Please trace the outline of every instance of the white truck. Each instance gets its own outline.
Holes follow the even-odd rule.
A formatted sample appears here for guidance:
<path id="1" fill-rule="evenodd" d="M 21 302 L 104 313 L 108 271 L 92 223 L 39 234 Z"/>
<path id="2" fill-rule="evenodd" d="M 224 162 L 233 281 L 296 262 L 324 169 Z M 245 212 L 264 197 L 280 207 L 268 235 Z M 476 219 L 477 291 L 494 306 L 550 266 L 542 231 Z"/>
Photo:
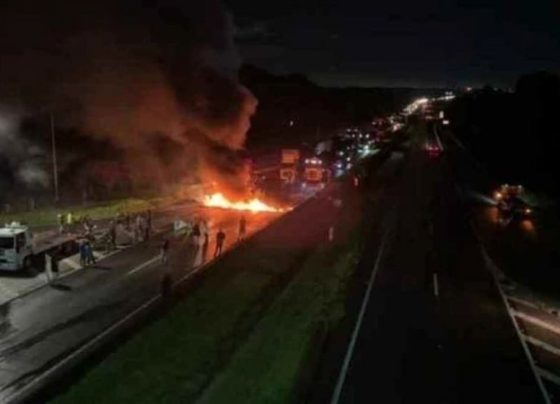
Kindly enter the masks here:
<path id="1" fill-rule="evenodd" d="M 69 234 L 50 234 L 34 237 L 28 226 L 15 222 L 13 222 L 0 227 L 0 270 L 7 271 L 16 271 L 23 270 L 31 272 L 45 267 L 45 254 L 55 254 L 68 255 L 77 250 L 76 236 Z"/>

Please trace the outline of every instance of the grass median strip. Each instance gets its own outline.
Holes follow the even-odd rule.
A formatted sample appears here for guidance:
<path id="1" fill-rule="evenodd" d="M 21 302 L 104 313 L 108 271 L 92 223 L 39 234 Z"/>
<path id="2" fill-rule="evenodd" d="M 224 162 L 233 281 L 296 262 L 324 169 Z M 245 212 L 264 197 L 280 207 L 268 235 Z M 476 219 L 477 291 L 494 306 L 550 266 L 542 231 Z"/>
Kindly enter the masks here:
<path id="1" fill-rule="evenodd" d="M 301 271 L 269 309 L 246 342 L 233 357 L 231 362 L 206 391 L 201 400 L 203 404 L 232 402 L 249 403 L 278 403 L 297 402 L 299 397 L 297 388 L 300 382 L 301 370 L 305 368 L 309 350 L 313 349 L 314 337 L 318 331 L 327 329 L 342 318 L 344 311 L 344 292 L 347 281 L 354 268 L 359 252 L 356 234 L 349 242 L 316 252 L 305 263 Z"/>

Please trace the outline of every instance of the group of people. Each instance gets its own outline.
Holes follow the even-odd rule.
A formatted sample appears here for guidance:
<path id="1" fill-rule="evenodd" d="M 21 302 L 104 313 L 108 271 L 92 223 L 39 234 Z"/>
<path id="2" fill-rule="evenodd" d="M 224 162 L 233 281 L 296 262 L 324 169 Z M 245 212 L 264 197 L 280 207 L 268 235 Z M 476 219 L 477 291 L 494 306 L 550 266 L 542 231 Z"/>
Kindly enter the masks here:
<path id="1" fill-rule="evenodd" d="M 210 235 L 210 228 L 206 220 L 200 220 L 191 225 L 189 223 L 187 233 L 190 238 L 193 245 L 197 248 L 201 247 L 205 252 L 208 247 Z M 223 251 L 226 238 L 226 234 L 221 226 L 216 233 L 216 244 L 214 252 L 214 257 L 219 256 Z M 160 251 L 160 258 L 162 263 L 167 263 L 170 245 L 170 242 L 168 238 L 164 238 L 161 244 Z M 247 229 L 247 223 L 246 219 L 243 215 L 240 219 L 238 229 L 238 242 L 245 238 Z"/>
<path id="2" fill-rule="evenodd" d="M 134 238 L 134 242 L 144 241 L 149 240 L 152 230 L 152 214 L 151 209 L 133 216 L 128 213 L 119 213 L 114 219 L 110 220 L 106 234 L 107 248 L 112 249 L 116 248 L 117 242 L 117 227 L 121 226 L 127 231 L 132 233 Z M 95 227 L 89 216 L 85 216 L 77 220 L 72 212 L 58 215 L 59 227 L 59 232 L 69 231 L 73 231 L 73 226 L 80 222 L 83 226 L 85 235 L 79 242 L 80 263 L 83 267 L 96 264 L 96 260 L 94 254 L 93 241 L 94 243 L 93 231 Z M 210 226 L 206 220 L 199 220 L 193 223 L 189 223 L 187 233 L 191 240 L 192 244 L 198 248 L 202 247 L 205 252 L 209 245 L 210 237 Z M 223 253 L 226 238 L 226 234 L 221 226 L 216 233 L 216 244 L 214 252 L 214 258 Z M 167 263 L 170 246 L 170 242 L 168 238 L 164 238 L 160 246 L 160 255 L 162 263 Z M 247 222 L 245 216 L 241 216 L 238 227 L 238 242 L 245 238 L 247 229 Z"/>
<path id="3" fill-rule="evenodd" d="M 59 233 L 61 234 L 66 231 L 72 231 L 74 226 L 75 218 L 72 212 L 69 212 L 65 213 L 59 213 L 57 216 L 57 220 L 59 228 Z"/>
<path id="4" fill-rule="evenodd" d="M 105 234 L 105 239 L 108 250 L 114 250 L 117 246 L 117 233 L 119 228 L 129 234 L 132 242 L 135 243 L 149 240 L 152 232 L 152 214 L 151 210 L 146 210 L 148 211 L 141 212 L 133 216 L 128 213 L 124 214 L 119 212 L 119 213 L 115 218 L 110 220 L 107 231 Z"/>
<path id="5" fill-rule="evenodd" d="M 134 239 L 135 242 L 146 241 L 150 238 L 152 230 L 152 212 L 149 208 L 147 211 L 141 212 L 133 216 L 128 213 L 119 213 L 116 218 L 115 222 L 115 226 L 120 225 L 124 226 L 126 230 L 133 233 Z"/>
<path id="6" fill-rule="evenodd" d="M 92 243 L 89 239 L 85 238 L 80 240 L 79 244 L 80 264 L 83 268 L 89 265 L 96 265 L 96 260 L 94 254 Z"/>
<path id="7" fill-rule="evenodd" d="M 65 213 L 59 213 L 57 217 L 59 228 L 59 233 L 61 234 L 65 232 L 73 232 L 80 231 L 80 225 L 82 231 L 84 235 L 88 240 L 93 241 L 94 237 L 93 233 L 96 227 L 89 215 L 78 217 L 71 212 Z"/>

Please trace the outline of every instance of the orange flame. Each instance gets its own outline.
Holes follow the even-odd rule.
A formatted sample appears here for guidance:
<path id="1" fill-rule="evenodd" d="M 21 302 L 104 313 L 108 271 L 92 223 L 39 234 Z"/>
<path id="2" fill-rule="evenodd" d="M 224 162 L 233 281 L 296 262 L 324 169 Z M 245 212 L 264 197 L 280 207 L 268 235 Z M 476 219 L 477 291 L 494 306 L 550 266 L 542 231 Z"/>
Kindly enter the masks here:
<path id="1" fill-rule="evenodd" d="M 247 201 L 243 201 L 233 202 L 229 200 L 221 193 L 214 193 L 214 194 L 205 196 L 203 204 L 208 207 L 215 207 L 227 209 L 242 210 L 254 212 L 282 212 L 283 210 L 269 205 L 256 198 Z"/>

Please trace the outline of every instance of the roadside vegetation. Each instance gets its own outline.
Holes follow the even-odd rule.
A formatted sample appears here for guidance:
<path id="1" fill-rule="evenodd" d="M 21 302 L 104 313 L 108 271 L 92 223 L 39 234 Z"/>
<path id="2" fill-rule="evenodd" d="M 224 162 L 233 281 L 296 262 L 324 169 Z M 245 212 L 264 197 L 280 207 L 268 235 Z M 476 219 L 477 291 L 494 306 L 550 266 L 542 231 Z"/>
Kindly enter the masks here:
<path id="1" fill-rule="evenodd" d="M 56 225 L 58 222 L 57 214 L 64 213 L 72 212 L 74 218 L 79 219 L 80 217 L 89 216 L 92 220 L 104 219 L 116 216 L 120 212 L 134 213 L 167 205 L 171 203 L 167 198 L 152 198 L 148 199 L 130 198 L 110 201 L 92 206 L 79 206 L 59 208 L 50 207 L 31 211 L 18 212 L 7 214 L 0 214 L 0 224 L 6 223 L 14 221 L 25 223 L 31 226 L 36 227 Z"/>
<path id="2" fill-rule="evenodd" d="M 340 244 L 319 250 L 305 263 L 301 271 L 267 311 L 250 336 L 234 356 L 231 361 L 204 394 L 200 402 L 207 403 L 241 402 L 246 403 L 276 403 L 299 402 L 305 387 L 301 380 L 308 380 L 307 372 L 313 370 L 313 364 L 306 363 L 315 357 L 313 350 L 319 348 L 321 337 L 341 320 L 344 314 L 347 281 L 354 270 L 359 254 L 358 231 L 351 238 Z"/>

